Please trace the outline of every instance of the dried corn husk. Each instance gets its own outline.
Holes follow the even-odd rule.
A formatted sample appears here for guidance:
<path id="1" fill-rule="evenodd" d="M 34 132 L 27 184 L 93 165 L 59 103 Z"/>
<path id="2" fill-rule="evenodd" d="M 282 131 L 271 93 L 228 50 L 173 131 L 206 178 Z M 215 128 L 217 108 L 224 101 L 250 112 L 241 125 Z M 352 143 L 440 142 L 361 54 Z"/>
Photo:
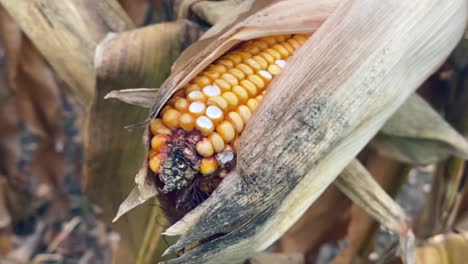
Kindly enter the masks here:
<path id="1" fill-rule="evenodd" d="M 273 81 L 265 98 L 268 104 L 262 104 L 247 126 L 239 143 L 238 169 L 227 177 L 210 198 L 165 232 L 170 235 L 182 235 L 181 240 L 167 252 L 173 252 L 216 234 L 225 234 L 191 250 L 169 263 L 203 262 L 212 263 L 241 261 L 271 244 L 289 228 L 337 176 L 407 98 L 443 61 L 462 36 L 466 17 L 466 2 L 462 0 L 447 2 L 433 0 L 417 1 L 389 1 L 351 0 L 343 1 L 336 10 L 330 1 L 297 1 L 279 1 L 232 26 L 225 33 L 206 38 L 185 53 L 192 54 L 202 45 L 208 46 L 187 62 L 179 61 L 172 75 L 163 85 L 153 107 L 151 118 L 156 115 L 170 96 L 202 69 L 238 42 L 261 36 L 282 33 L 311 32 L 318 30 L 311 39 L 297 51 L 281 76 Z M 156 189 L 146 178 L 146 163 L 135 179 L 139 186 L 122 205 L 118 216 L 157 193 Z"/>
<path id="2" fill-rule="evenodd" d="M 386 123 L 373 142 L 379 152 L 400 161 L 415 164 L 428 164 L 437 162 L 445 159 L 451 154 L 468 159 L 468 142 L 426 102 L 419 96 L 413 95 L 408 100 Z"/>

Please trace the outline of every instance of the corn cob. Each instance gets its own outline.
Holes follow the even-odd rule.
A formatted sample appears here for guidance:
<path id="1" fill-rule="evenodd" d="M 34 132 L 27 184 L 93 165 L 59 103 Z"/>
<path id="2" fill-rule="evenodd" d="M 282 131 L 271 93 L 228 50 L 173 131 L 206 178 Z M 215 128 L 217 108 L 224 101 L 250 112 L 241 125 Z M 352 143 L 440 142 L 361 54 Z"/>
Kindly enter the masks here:
<path id="1" fill-rule="evenodd" d="M 171 98 L 161 111 L 158 117 L 150 124 L 151 136 L 151 148 L 148 155 L 148 161 L 149 169 L 156 175 L 164 193 L 181 190 L 196 182 L 196 188 L 205 193 L 211 192 L 225 175 L 234 167 L 237 141 L 249 119 L 260 103 L 267 87 L 273 78 L 280 73 L 287 60 L 307 39 L 308 35 L 296 34 L 298 35 L 283 35 L 264 37 L 243 43 L 220 58 L 201 72 Z"/>

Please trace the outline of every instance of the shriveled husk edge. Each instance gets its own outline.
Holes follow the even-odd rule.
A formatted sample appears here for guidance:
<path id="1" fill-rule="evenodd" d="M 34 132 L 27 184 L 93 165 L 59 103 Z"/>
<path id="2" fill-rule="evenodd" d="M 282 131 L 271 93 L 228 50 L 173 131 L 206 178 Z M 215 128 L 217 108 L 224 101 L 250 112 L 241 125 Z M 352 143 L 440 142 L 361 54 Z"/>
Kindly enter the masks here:
<path id="1" fill-rule="evenodd" d="M 319 0 L 311 3 L 307 0 L 277 1 L 255 1 L 247 0 L 239 7 L 237 13 L 223 21 L 225 31 L 218 27 L 208 32 L 204 39 L 193 44 L 182 54 L 176 62 L 171 75 L 161 86 L 154 101 L 148 121 L 156 116 L 171 96 L 207 66 L 235 45 L 244 41 L 270 35 L 296 33 L 311 33 L 317 29 L 333 11 L 340 0 Z M 147 180 L 148 171 L 147 160 L 145 159 L 141 168 L 134 179 L 137 185 L 120 206 L 114 221 L 124 214 L 157 194 L 157 189 L 152 180 Z M 146 126 L 143 138 L 144 149 L 149 150 L 148 130 Z M 277 15 L 280 11 L 281 17 L 292 17 L 286 23 L 279 21 Z M 108 95 L 109 98 L 116 97 L 121 99 L 122 92 L 115 92 Z M 137 99 L 142 106 L 148 103 Z M 299 4 L 302 8 L 293 7 Z"/>
<path id="2" fill-rule="evenodd" d="M 215 234 L 224 235 L 197 247 L 167 263 L 188 263 L 192 262 L 215 263 L 238 262 L 266 248 L 288 229 L 326 188 L 408 97 L 445 59 L 463 34 L 466 15 L 466 2 L 462 0 L 447 2 L 429 0 L 423 1 L 377 1 L 351 0 L 340 6 L 337 10 L 302 48 L 297 51 L 282 74 L 273 81 L 265 98 L 268 104 L 262 104 L 249 122 L 239 143 L 237 175 L 231 173 L 209 199 L 167 230 L 166 234 L 183 236 L 166 253 L 175 252 Z M 406 261 L 413 262 L 412 254 L 408 254 Z M 412 237 L 408 236 L 409 245 L 405 248 L 411 248 Z M 245 142 L 256 142 L 249 145 Z"/>

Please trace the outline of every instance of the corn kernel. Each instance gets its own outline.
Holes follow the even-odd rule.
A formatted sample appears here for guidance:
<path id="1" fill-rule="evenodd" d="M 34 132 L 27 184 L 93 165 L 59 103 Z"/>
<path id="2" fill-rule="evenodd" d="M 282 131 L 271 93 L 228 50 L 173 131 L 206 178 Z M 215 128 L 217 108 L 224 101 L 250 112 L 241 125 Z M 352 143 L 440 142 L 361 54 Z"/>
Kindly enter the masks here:
<path id="1" fill-rule="evenodd" d="M 268 63 L 265 59 L 260 56 L 257 55 L 252 58 L 254 60 L 258 63 L 259 66 L 260 64 L 261 69 L 266 69 L 268 67 Z"/>
<path id="2" fill-rule="evenodd" d="M 254 71 L 258 71 L 262 69 L 261 65 L 255 60 L 252 58 L 250 58 L 246 60 L 243 62 L 254 70 Z"/>
<path id="3" fill-rule="evenodd" d="M 249 108 L 251 112 L 253 112 L 257 109 L 258 105 L 258 101 L 254 99 L 249 99 L 246 104 L 248 108 Z"/>
<path id="4" fill-rule="evenodd" d="M 197 86 L 199 85 L 193 84 L 188 85 L 185 89 L 184 88 L 186 94 L 188 95 L 190 92 L 195 91 L 201 91 L 201 87 Z"/>
<path id="5" fill-rule="evenodd" d="M 190 103 L 189 102 L 189 101 L 184 98 L 179 98 L 175 101 L 174 105 L 175 109 L 181 112 L 187 111 L 188 108 Z"/>
<path id="6" fill-rule="evenodd" d="M 214 84 L 215 85 L 223 92 L 228 91 L 231 89 L 231 85 L 226 81 L 222 79 L 219 79 L 215 81 Z"/>
<path id="7" fill-rule="evenodd" d="M 254 72 L 248 65 L 241 63 L 237 65 L 236 64 L 236 69 L 238 69 L 244 73 L 246 75 L 250 75 L 254 74 Z"/>
<path id="8" fill-rule="evenodd" d="M 196 149 L 198 154 L 204 157 L 210 157 L 214 154 L 214 150 L 213 146 L 211 142 L 208 138 L 202 138 L 196 145 Z"/>
<path id="9" fill-rule="evenodd" d="M 244 124 L 248 121 L 251 116 L 251 112 L 249 108 L 248 107 L 244 105 L 240 105 L 237 109 L 237 111 L 236 111 L 241 117 L 244 123 Z"/>
<path id="10" fill-rule="evenodd" d="M 193 102 L 189 105 L 188 112 L 191 114 L 196 117 L 204 115 L 206 109 L 206 105 L 204 103 L 200 102 Z"/>
<path id="11" fill-rule="evenodd" d="M 235 94 L 231 92 L 226 92 L 222 94 L 222 97 L 227 101 L 228 105 L 228 109 L 235 109 L 239 103 L 239 101 Z"/>
<path id="12" fill-rule="evenodd" d="M 243 104 L 248 100 L 249 96 L 248 92 L 242 87 L 240 86 L 234 86 L 232 89 L 232 93 L 234 93 L 238 99 L 240 104 Z"/>
<path id="13" fill-rule="evenodd" d="M 234 127 L 232 123 L 228 121 L 223 121 L 217 126 L 216 127 L 216 131 L 224 140 L 227 144 L 228 143 L 235 139 L 236 133 Z"/>
<path id="14" fill-rule="evenodd" d="M 238 79 L 233 75 L 229 73 L 225 73 L 223 74 L 222 74 L 221 78 L 227 82 L 231 87 L 238 84 Z"/>
<path id="15" fill-rule="evenodd" d="M 151 140 L 151 148 L 155 151 L 159 151 L 163 145 L 164 146 L 166 143 L 166 142 L 170 140 L 169 136 L 162 134 L 158 134 L 154 136 L 153 137 Z"/>
<path id="16" fill-rule="evenodd" d="M 279 74 L 279 72 L 280 74 L 282 69 L 278 66 L 273 64 L 274 65 L 270 65 L 268 68 L 268 72 L 272 75 L 274 76 Z"/>
<path id="17" fill-rule="evenodd" d="M 247 79 L 253 83 L 259 90 L 261 90 L 265 87 L 265 83 L 262 78 L 257 75 L 249 75 Z"/>
<path id="18" fill-rule="evenodd" d="M 196 77 L 191 81 L 196 84 L 200 87 L 204 87 L 209 85 L 211 84 L 211 80 L 208 77 L 204 76 L 198 76 Z"/>
<path id="19" fill-rule="evenodd" d="M 203 71 L 202 75 L 209 78 L 212 82 L 219 78 L 220 74 L 220 73 L 213 70 L 209 70 L 204 72 Z"/>
<path id="20" fill-rule="evenodd" d="M 218 168 L 218 164 L 215 158 L 211 157 L 212 158 L 204 158 L 201 160 L 200 169 L 200 173 L 202 173 L 204 175 L 208 175 L 214 173 Z"/>
<path id="21" fill-rule="evenodd" d="M 158 173 L 160 169 L 161 164 L 163 159 L 161 154 L 157 154 L 157 155 L 150 159 L 148 163 L 148 164 L 150 168 L 154 173 Z"/>
<path id="22" fill-rule="evenodd" d="M 280 53 L 277 51 L 273 49 L 269 48 L 270 49 L 266 49 L 265 52 L 270 55 L 276 60 L 280 59 L 282 58 Z"/>
<path id="23" fill-rule="evenodd" d="M 223 111 L 218 107 L 216 106 L 208 106 L 206 110 L 206 116 L 211 119 L 214 124 L 215 125 L 216 125 L 222 121 L 224 117 Z"/>
<path id="24" fill-rule="evenodd" d="M 187 113 L 183 113 L 179 118 L 179 126 L 186 131 L 191 131 L 194 129 L 195 125 L 195 119 L 191 114 Z"/>
<path id="25" fill-rule="evenodd" d="M 242 117 L 238 114 L 240 113 L 234 112 L 229 112 L 227 116 L 228 120 L 232 122 L 237 133 L 240 134 L 242 131 L 244 127 L 244 123 Z"/>
<path id="26" fill-rule="evenodd" d="M 242 80 L 247 76 L 242 71 L 236 68 L 233 68 L 228 71 L 232 76 L 237 77 L 235 78 L 239 81 Z"/>
<path id="27" fill-rule="evenodd" d="M 180 114 L 180 112 L 174 109 L 170 109 L 163 113 L 163 119 L 162 117 L 163 122 L 167 127 L 171 129 L 175 129 L 178 125 L 178 121 Z"/>
<path id="28" fill-rule="evenodd" d="M 204 87 L 202 90 L 203 94 L 207 97 L 212 97 L 217 96 L 221 94 L 221 91 L 219 87 L 215 85 L 211 85 Z"/>
<path id="29" fill-rule="evenodd" d="M 211 65 L 207 68 L 209 69 L 219 73 L 220 74 L 227 72 L 227 68 L 223 65 L 218 64 L 215 64 Z"/>
<path id="30" fill-rule="evenodd" d="M 242 86 L 248 93 L 250 97 L 256 96 L 258 92 L 257 87 L 255 84 L 248 80 L 243 80 L 240 82 L 240 86 Z"/>
<path id="31" fill-rule="evenodd" d="M 234 67 L 234 63 L 233 62 L 229 60 L 221 59 L 222 60 L 218 60 L 217 63 L 218 64 L 225 66 L 228 69 Z"/>
<path id="32" fill-rule="evenodd" d="M 200 91 L 193 91 L 189 93 L 188 92 L 187 99 L 191 102 L 195 102 L 197 101 L 204 102 L 206 99 L 205 95 Z"/>
<path id="33" fill-rule="evenodd" d="M 215 151 L 218 152 L 218 153 L 223 151 L 225 147 L 225 144 L 223 139 L 218 133 L 214 132 L 208 137 L 212 144 Z"/>
<path id="34" fill-rule="evenodd" d="M 208 136 L 213 132 L 215 127 L 214 126 L 213 122 L 207 117 L 205 116 L 201 116 L 196 119 L 195 126 L 200 132 L 206 136 Z"/>
<path id="35" fill-rule="evenodd" d="M 214 97 L 208 98 L 207 103 L 208 106 L 218 106 L 221 110 L 226 111 L 228 108 L 228 103 L 224 97 L 220 96 L 216 96 Z"/>

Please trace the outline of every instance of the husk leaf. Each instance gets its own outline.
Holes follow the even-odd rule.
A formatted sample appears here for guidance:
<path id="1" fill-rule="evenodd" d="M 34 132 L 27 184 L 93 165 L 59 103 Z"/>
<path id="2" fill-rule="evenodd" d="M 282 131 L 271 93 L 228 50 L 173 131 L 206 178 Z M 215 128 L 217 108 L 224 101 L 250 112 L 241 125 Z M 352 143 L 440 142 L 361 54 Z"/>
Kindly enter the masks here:
<path id="1" fill-rule="evenodd" d="M 216 24 L 217 22 L 221 20 L 228 14 L 233 10 L 237 8 L 244 0 L 226 0 L 224 1 L 205 1 L 197 2 L 192 5 L 191 10 L 200 18 L 212 25 Z"/>
<path id="2" fill-rule="evenodd" d="M 417 95 L 413 95 L 408 100 L 385 124 L 373 142 L 374 145 L 380 153 L 400 161 L 414 164 L 423 165 L 438 162 L 445 159 L 451 154 L 468 159 L 468 142 L 423 99 Z"/>
<path id="3" fill-rule="evenodd" d="M 384 123 L 422 82 L 444 61 L 463 34 L 466 16 L 466 2 L 462 0 L 447 2 L 433 0 L 419 1 L 382 1 L 350 0 L 340 5 L 308 42 L 298 50 L 282 74 L 273 81 L 265 98 L 266 104 L 262 104 L 247 126 L 239 142 L 238 165 L 236 172 L 228 176 L 208 200 L 166 231 L 170 235 L 182 234 L 181 239 L 166 252 L 178 251 L 189 245 L 217 234 L 223 235 L 201 245 L 166 263 L 204 262 L 211 263 L 240 261 L 267 247 L 289 228 L 376 133 Z M 163 91 L 158 97 L 164 101 L 165 96 Z"/>

